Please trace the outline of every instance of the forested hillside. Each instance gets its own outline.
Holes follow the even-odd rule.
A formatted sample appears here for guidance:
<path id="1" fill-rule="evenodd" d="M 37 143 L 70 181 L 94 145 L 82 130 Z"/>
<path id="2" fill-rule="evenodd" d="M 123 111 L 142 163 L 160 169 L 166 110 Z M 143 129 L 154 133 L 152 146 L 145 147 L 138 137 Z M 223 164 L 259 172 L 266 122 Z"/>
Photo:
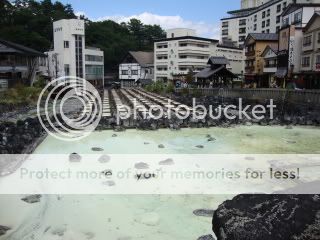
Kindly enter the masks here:
<path id="1" fill-rule="evenodd" d="M 58 1 L 44 0 L 40 1 L 30 0 L 18 0 L 12 1 L 4 0 L 0 0 L 0 38 L 22 44 L 29 47 L 36 49 L 43 52 L 53 48 L 52 37 L 53 39 L 52 23 L 57 20 L 64 19 L 76 18 L 72 5 L 67 4 L 65 5 Z M 132 19 L 129 23 L 123 23 L 119 24 L 110 20 L 99 22 L 93 22 L 83 16 L 81 17 L 86 20 L 86 42 L 88 46 L 93 46 L 101 48 L 105 53 L 105 65 L 106 71 L 116 71 L 118 65 L 128 50 L 153 50 L 153 45 L 152 43 L 154 39 L 165 37 L 165 33 L 161 27 L 156 25 L 145 25 L 136 19 Z"/>

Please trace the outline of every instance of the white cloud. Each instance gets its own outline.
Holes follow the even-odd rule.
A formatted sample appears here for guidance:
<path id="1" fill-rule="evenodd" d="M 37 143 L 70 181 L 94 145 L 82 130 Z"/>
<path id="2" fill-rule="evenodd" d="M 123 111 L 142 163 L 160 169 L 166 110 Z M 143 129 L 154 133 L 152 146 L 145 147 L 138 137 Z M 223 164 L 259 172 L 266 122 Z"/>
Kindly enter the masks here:
<path id="1" fill-rule="evenodd" d="M 87 16 L 85 12 L 81 11 L 79 11 L 74 14 L 78 17 L 85 15 L 83 16 Z"/>
<path id="2" fill-rule="evenodd" d="M 195 29 L 198 35 L 203 37 L 207 37 L 216 39 L 220 38 L 219 24 L 211 24 L 204 22 L 196 22 L 184 19 L 180 16 L 165 16 L 154 14 L 147 12 L 136 15 L 127 16 L 119 15 L 107 16 L 96 19 L 93 21 L 101 21 L 109 19 L 119 23 L 123 22 L 127 22 L 131 19 L 134 18 L 138 19 L 145 24 L 155 24 L 160 25 L 163 29 L 178 28 L 188 28 Z"/>

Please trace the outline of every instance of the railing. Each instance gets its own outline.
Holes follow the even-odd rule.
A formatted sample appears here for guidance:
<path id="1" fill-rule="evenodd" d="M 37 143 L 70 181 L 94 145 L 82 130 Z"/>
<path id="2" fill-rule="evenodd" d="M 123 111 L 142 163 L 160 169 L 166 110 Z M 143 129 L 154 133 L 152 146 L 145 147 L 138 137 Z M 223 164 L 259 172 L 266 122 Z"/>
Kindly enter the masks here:
<path id="1" fill-rule="evenodd" d="M 195 91 L 207 96 L 218 96 L 228 98 L 238 98 L 256 100 L 261 100 L 272 99 L 275 101 L 283 101 L 284 96 L 288 102 L 300 104 L 310 103 L 315 104 L 320 104 L 320 90 L 298 90 L 276 89 L 268 89 L 264 88 L 258 89 L 236 89 L 202 88 L 195 88 L 190 90 L 190 92 Z M 185 90 L 180 89 L 176 89 L 177 94 L 178 93 Z"/>
<path id="2" fill-rule="evenodd" d="M 267 64 L 263 67 L 268 68 L 276 68 L 277 66 L 277 64 Z"/>

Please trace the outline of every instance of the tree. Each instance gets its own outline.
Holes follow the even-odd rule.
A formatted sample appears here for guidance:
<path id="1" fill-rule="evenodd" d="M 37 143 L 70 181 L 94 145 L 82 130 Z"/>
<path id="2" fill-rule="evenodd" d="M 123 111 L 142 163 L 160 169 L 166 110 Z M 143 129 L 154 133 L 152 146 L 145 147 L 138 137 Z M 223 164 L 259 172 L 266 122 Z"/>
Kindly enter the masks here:
<path id="1" fill-rule="evenodd" d="M 190 68 L 185 78 L 186 82 L 187 84 L 188 82 L 188 85 L 193 83 L 194 81 L 194 73 L 192 69 Z"/>
<path id="2" fill-rule="evenodd" d="M 15 0 L 12 5 L 9 0 L 0 0 L 0 34 L 1 38 L 21 44 L 35 49 L 42 52 L 50 50 L 53 45 L 53 22 L 62 19 L 69 19 L 76 18 L 73 8 L 69 3 L 65 5 L 58 1 L 44 0 L 40 1 L 32 0 Z M 119 24 L 110 20 L 98 22 L 93 22 L 81 15 L 81 19 L 85 20 L 86 26 L 86 45 L 97 47 L 104 51 L 105 59 L 105 71 L 116 71 L 121 61 L 128 51 L 153 51 L 153 40 L 164 37 L 165 33 L 161 27 L 157 25 L 146 25 L 137 19 L 132 19 L 127 23 L 123 23 Z"/>

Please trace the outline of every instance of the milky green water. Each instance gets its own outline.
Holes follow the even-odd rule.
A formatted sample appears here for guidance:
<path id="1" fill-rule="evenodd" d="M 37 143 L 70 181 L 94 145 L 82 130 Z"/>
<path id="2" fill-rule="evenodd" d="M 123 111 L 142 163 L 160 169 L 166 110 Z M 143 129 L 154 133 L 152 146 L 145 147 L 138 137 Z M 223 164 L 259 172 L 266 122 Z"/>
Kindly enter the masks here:
<path id="1" fill-rule="evenodd" d="M 111 131 L 96 132 L 86 138 L 74 143 L 63 142 L 52 137 L 48 137 L 36 150 L 35 153 L 40 154 L 54 153 L 67 154 L 74 152 L 84 154 L 93 153 L 91 147 L 101 147 L 105 151 L 101 153 L 112 154 L 139 154 L 143 153 L 148 154 L 193 154 L 230 154 L 228 153 L 238 154 L 242 153 L 249 154 L 266 154 L 270 153 L 279 154 L 301 153 L 310 154 L 320 153 L 320 129 L 314 128 L 294 128 L 290 130 L 283 127 L 262 127 L 256 126 L 248 127 L 225 128 L 195 129 L 184 129 L 180 131 L 163 130 L 146 132 L 146 131 L 129 130 L 125 132 L 115 133 Z M 209 134 L 217 140 L 214 143 L 208 142 L 206 136 Z M 162 144 L 166 147 L 161 150 L 157 145 Z M 204 145 L 203 149 L 196 148 L 197 145 Z M 289 144 L 287 143 L 294 140 L 295 144 Z M 114 133 L 118 137 L 111 137 Z"/>
<path id="2" fill-rule="evenodd" d="M 39 204 L 29 205 L 21 201 L 19 196 L 1 196 L 0 201 L 1 208 L 0 215 L 0 225 L 10 226 L 13 230 L 0 239 L 25 239 L 48 240 L 56 239 L 75 240 L 88 239 L 107 240 L 127 240 L 154 239 L 158 240 L 197 239 L 200 235 L 212 234 L 211 225 L 211 218 L 194 216 L 193 211 L 197 209 L 214 209 L 225 200 L 233 197 L 220 195 L 210 196 L 146 196 L 44 196 Z M 154 132 L 149 132 L 130 130 L 125 132 L 117 133 L 117 137 L 111 137 L 115 133 L 111 131 L 95 132 L 87 138 L 75 143 L 61 142 L 49 136 L 34 152 L 40 154 L 54 153 L 67 154 L 74 152 L 82 154 L 93 153 L 91 147 L 98 147 L 103 148 L 105 154 L 153 154 L 190 154 L 245 153 L 249 154 L 262 153 L 291 153 L 320 154 L 320 128 L 294 128 L 290 130 L 280 127 L 263 127 L 253 126 L 249 127 L 198 129 L 186 129 L 179 131 L 161 130 Z M 209 134 L 217 140 L 213 143 L 208 141 L 205 136 Z M 198 149 L 196 145 L 203 145 L 204 149 Z M 158 144 L 163 144 L 165 148 L 159 149 Z"/>

